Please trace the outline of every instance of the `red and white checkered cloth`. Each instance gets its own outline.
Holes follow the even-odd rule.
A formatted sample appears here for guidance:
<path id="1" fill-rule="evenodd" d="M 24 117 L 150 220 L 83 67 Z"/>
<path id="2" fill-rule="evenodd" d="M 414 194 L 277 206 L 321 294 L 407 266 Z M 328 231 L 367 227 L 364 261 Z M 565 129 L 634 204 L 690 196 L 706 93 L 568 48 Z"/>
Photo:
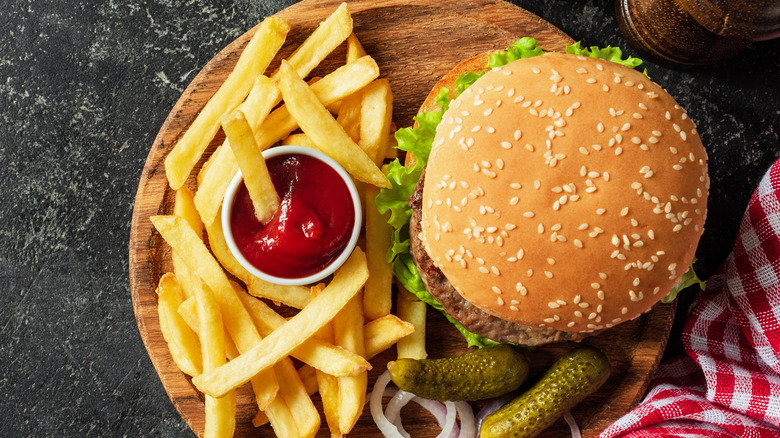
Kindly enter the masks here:
<path id="1" fill-rule="evenodd" d="M 780 159 L 765 175 L 753 196 L 740 226 L 733 252 L 707 283 L 706 291 L 700 292 L 692 306 L 682 334 L 686 353 L 662 364 L 650 385 L 650 390 L 642 403 L 601 433 L 600 438 L 692 437 L 780 437 Z"/>

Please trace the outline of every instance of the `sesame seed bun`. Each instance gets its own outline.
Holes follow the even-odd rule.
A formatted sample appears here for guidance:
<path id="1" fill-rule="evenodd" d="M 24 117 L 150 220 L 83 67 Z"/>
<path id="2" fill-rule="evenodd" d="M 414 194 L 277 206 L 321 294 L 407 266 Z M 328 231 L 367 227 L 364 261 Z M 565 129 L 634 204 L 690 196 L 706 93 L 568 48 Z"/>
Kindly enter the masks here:
<path id="1" fill-rule="evenodd" d="M 422 199 L 421 240 L 430 258 L 463 297 L 484 312 L 515 323 L 569 332 L 593 332 L 637 317 L 669 293 L 689 267 L 704 226 L 709 183 L 706 154 L 692 121 L 667 92 L 637 71 L 612 62 L 573 55 L 551 54 L 516 61 L 488 72 L 452 102 L 439 125 L 426 170 Z"/>

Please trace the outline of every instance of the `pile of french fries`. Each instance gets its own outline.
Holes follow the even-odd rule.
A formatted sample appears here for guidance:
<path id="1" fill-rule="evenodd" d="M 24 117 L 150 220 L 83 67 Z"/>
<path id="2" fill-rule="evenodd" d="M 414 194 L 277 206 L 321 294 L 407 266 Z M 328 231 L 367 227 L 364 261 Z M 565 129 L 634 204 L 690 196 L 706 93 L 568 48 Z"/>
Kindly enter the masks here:
<path id="1" fill-rule="evenodd" d="M 211 98 L 165 159 L 166 176 L 176 194 L 173 214 L 153 216 L 149 220 L 172 249 L 173 272 L 161 276 L 157 290 L 160 325 L 173 360 L 205 396 L 205 437 L 232 436 L 235 430 L 236 388 L 249 383 L 259 410 L 253 424 L 258 427 L 268 423 L 279 437 L 313 437 L 321 426 L 321 417 L 310 396 L 319 391 L 327 424 L 332 436 L 348 435 L 362 413 L 367 387 L 368 360 L 398 342 L 399 357 L 424 357 L 425 304 L 398 293 L 398 316 L 392 314 L 391 267 L 386 261 L 391 232 L 387 220 L 373 206 L 380 187 L 390 187 L 381 167 L 384 158 L 392 158 L 392 94 L 388 80 L 380 79 L 378 65 L 364 51 L 352 30 L 352 17 L 343 3 L 269 77 L 264 74 L 284 44 L 290 25 L 280 18 L 268 17 L 257 28 L 227 79 Z M 227 246 L 219 217 L 225 191 L 236 172 L 241 169 L 260 219 L 272 216 L 279 203 L 260 152 L 277 144 L 294 144 L 316 148 L 337 160 L 360 184 L 365 204 L 365 239 L 327 284 L 307 286 L 279 286 L 256 278 L 239 264 Z M 347 62 L 322 78 L 303 81 L 322 60 L 346 40 Z M 216 148 L 197 174 L 195 193 L 186 184 L 220 128 L 227 134 L 225 142 Z M 300 310 L 287 320 L 265 301 Z"/>

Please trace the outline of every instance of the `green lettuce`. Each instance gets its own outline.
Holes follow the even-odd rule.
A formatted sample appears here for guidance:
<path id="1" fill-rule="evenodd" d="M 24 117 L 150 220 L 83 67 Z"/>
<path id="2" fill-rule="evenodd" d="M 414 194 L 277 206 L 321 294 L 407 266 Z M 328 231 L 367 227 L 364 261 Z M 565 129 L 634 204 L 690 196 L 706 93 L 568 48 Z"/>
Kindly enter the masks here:
<path id="1" fill-rule="evenodd" d="M 667 303 L 672 302 L 677 297 L 678 293 L 687 288 L 694 285 L 699 285 L 700 290 L 704 290 L 706 285 L 705 281 L 700 280 L 694 270 L 694 263 L 696 262 L 696 258 L 694 258 L 687 272 L 683 276 L 680 282 L 676 286 L 672 288 L 669 294 L 660 301 Z"/>
<path id="2" fill-rule="evenodd" d="M 393 227 L 393 238 L 391 247 L 387 255 L 387 260 L 392 263 L 394 276 L 404 288 L 415 295 L 422 301 L 443 313 L 446 318 L 462 333 L 469 346 L 483 347 L 497 342 L 470 332 L 444 312 L 442 305 L 428 293 L 409 253 L 409 222 L 412 212 L 408 202 L 427 162 L 435 135 L 435 131 L 451 101 L 450 91 L 443 87 L 436 98 L 441 110 L 422 113 L 415 117 L 418 126 L 399 129 L 395 134 L 399 149 L 414 155 L 417 160 L 413 167 L 407 168 L 397 159 L 386 166 L 385 171 L 392 185 L 390 189 L 382 189 L 374 202 L 381 213 L 390 212 L 389 224 Z M 545 53 L 537 44 L 537 40 L 526 37 L 515 42 L 505 50 L 491 55 L 485 69 L 499 67 L 519 59 L 543 55 Z M 589 48 L 581 48 L 579 42 L 566 47 L 566 53 L 582 55 L 619 63 L 634 68 L 643 62 L 637 58 L 630 57 L 623 59 L 622 51 L 618 48 L 608 47 L 603 49 L 593 46 Z M 464 73 L 456 80 L 456 93 L 460 94 L 486 73 L 485 71 Z M 700 282 L 691 269 L 684 277 L 680 285 Z M 676 297 L 676 291 L 688 286 L 683 286 L 673 292 Z M 690 279 L 691 274 L 695 280 Z"/>

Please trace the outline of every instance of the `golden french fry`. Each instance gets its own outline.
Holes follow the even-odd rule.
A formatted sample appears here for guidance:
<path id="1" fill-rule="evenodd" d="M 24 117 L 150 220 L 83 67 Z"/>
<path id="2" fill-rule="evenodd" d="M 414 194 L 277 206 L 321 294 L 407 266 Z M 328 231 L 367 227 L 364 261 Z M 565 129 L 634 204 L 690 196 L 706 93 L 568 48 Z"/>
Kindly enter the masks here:
<path id="1" fill-rule="evenodd" d="M 323 105 L 329 105 L 359 90 L 378 77 L 379 71 L 375 61 L 370 57 L 366 56 L 352 63 L 344 65 L 315 83 L 311 85 L 311 90 Z M 290 113 L 286 104 L 273 111 L 261 125 L 254 129 L 257 144 L 264 150 L 285 137 L 299 126 L 298 121 Z"/>
<path id="2" fill-rule="evenodd" d="M 369 278 L 364 288 L 363 301 L 364 314 L 367 320 L 372 320 L 389 314 L 392 306 L 392 265 L 386 261 L 386 255 L 391 245 L 392 229 L 387 221 L 390 214 L 380 214 L 375 205 L 375 199 L 380 190 L 372 186 L 365 186 L 365 206 L 366 254 L 369 267 Z"/>
<path id="3" fill-rule="evenodd" d="M 345 40 L 352 32 L 353 21 L 346 3 L 342 3 L 327 19 L 320 23 L 318 27 L 293 53 L 287 60 L 299 76 L 305 77 L 329 54 Z M 278 81 L 279 70 L 271 77 Z"/>
<path id="4" fill-rule="evenodd" d="M 183 300 L 183 296 L 174 273 L 166 273 L 160 278 L 156 292 L 158 296 L 158 313 L 162 334 L 169 348 L 172 358 L 181 371 L 191 376 L 202 374 L 202 360 L 200 352 L 200 342 L 197 335 L 189 327 L 176 311 Z"/>
<path id="5" fill-rule="evenodd" d="M 269 17 L 262 22 L 239 58 L 234 69 L 217 91 L 209 100 L 190 126 L 165 159 L 165 167 L 170 187 L 176 190 L 182 186 L 219 128 L 219 118 L 239 105 L 247 96 L 255 78 L 264 72 L 282 45 L 290 28 L 289 22 L 277 17 Z"/>
<path id="6" fill-rule="evenodd" d="M 290 352 L 290 355 L 314 367 L 332 375 L 339 376 L 355 375 L 369 368 L 370 364 L 362 357 L 342 348 L 338 348 L 332 343 L 316 337 L 312 337 Z M 252 318 L 256 327 L 262 336 L 268 336 L 275 330 L 283 326 L 287 321 L 267 305 L 261 301 L 244 293 L 238 294 Z M 243 291 L 239 285 L 233 284 L 237 289 Z"/>
<path id="7" fill-rule="evenodd" d="M 317 410 L 306 390 L 294 366 L 289 358 L 284 358 L 273 367 L 280 382 L 280 386 L 279 395 L 283 398 L 296 422 L 296 427 L 301 437 L 313 437 L 319 428 L 321 420 Z"/>
<path id="8" fill-rule="evenodd" d="M 206 174 L 202 176 L 195 198 L 195 203 L 204 223 L 208 224 L 214 221 L 228 185 L 238 169 L 238 165 L 232 151 L 223 144 L 216 151 Z M 370 57 L 366 56 L 352 63 L 342 66 L 329 74 L 313 85 L 311 89 L 324 104 L 331 104 L 357 91 L 379 76 L 378 64 Z M 284 138 L 298 127 L 297 122 L 290 115 L 284 105 L 272 111 L 261 124 L 250 123 L 255 134 L 255 140 L 260 149 L 264 150 Z"/>
<path id="9" fill-rule="evenodd" d="M 360 292 L 355 297 L 351 299 L 332 322 L 335 340 L 338 345 L 361 356 L 365 354 L 363 327 L 364 323 L 362 299 Z M 342 434 L 347 434 L 351 431 L 361 414 L 364 405 L 367 383 L 367 373 L 363 372 L 355 376 L 343 377 L 338 378 L 339 402 L 339 428 Z"/>
<path id="10" fill-rule="evenodd" d="M 203 169 L 199 174 L 198 189 L 194 197 L 194 202 L 204 224 L 210 224 L 218 218 L 218 210 L 222 203 L 225 192 L 231 180 L 238 170 L 238 164 L 230 147 L 226 146 L 227 141 L 216 149 L 208 161 L 209 166 L 204 173 Z"/>
<path id="11" fill-rule="evenodd" d="M 217 369 L 193 378 L 193 382 L 200 391 L 218 397 L 246 382 L 253 376 L 275 364 L 319 330 L 322 326 L 331 320 L 362 287 L 368 276 L 365 254 L 357 247 L 343 266 L 336 271 L 332 281 L 321 295 L 315 298 L 303 309 L 286 323 L 274 331 L 249 351 L 244 352 L 237 358 Z"/>
<path id="12" fill-rule="evenodd" d="M 287 286 L 279 285 L 267 282 L 255 276 L 248 285 L 248 292 L 255 297 L 264 298 L 298 309 L 304 308 L 309 302 L 311 297 L 307 288 L 300 286 Z"/>
<path id="13" fill-rule="evenodd" d="M 300 435 L 296 426 L 296 420 L 293 416 L 291 411 L 282 397 L 276 397 L 264 412 L 270 422 L 276 436 L 279 437 L 286 437 L 299 438 Z"/>
<path id="14" fill-rule="evenodd" d="M 238 169 L 238 165 L 232 150 L 229 146 L 227 138 L 215 151 L 198 174 L 198 190 L 195 196 L 195 204 L 203 222 L 210 224 L 217 216 L 217 211 L 223 199 L 224 194 L 230 181 Z M 280 96 L 278 88 L 272 80 L 261 74 L 256 78 L 247 98 L 238 108 L 244 113 L 250 126 L 256 126 L 266 118 Z"/>
<path id="15" fill-rule="evenodd" d="M 292 134 L 285 138 L 282 142 L 283 145 L 292 145 L 303 146 L 313 148 L 317 148 L 313 143 L 306 135 L 302 133 L 297 134 Z"/>
<path id="16" fill-rule="evenodd" d="M 174 205 L 174 215 L 184 218 L 198 236 L 202 236 L 203 230 L 203 225 L 193 203 L 193 195 L 189 188 L 184 186 L 176 191 Z M 175 252 L 171 255 L 175 274 L 185 298 L 193 296 L 194 287 L 192 284 L 196 282 L 200 282 L 200 278 L 190 270 L 184 261 Z"/>
<path id="17" fill-rule="evenodd" d="M 199 281 L 194 286 L 194 295 L 199 317 L 199 331 L 203 361 L 203 368 L 206 372 L 226 363 L 225 332 L 220 311 L 212 293 Z M 231 391 L 220 399 L 205 395 L 205 421 L 204 436 L 216 438 L 228 436 L 232 436 L 235 430 L 235 415 L 236 409 L 235 392 Z"/>
<path id="18" fill-rule="evenodd" d="M 286 104 L 287 108 L 303 130 L 315 144 L 321 150 L 333 158 L 357 179 L 382 187 L 391 188 L 389 180 L 376 165 L 348 135 L 317 98 L 304 81 L 300 79 L 287 63 L 282 61 L 279 86 Z"/>
<path id="19" fill-rule="evenodd" d="M 154 216 L 149 219 L 164 239 L 201 278 L 212 291 L 218 303 L 227 330 L 241 353 L 251 350 L 261 339 L 247 311 L 236 294 L 226 275 L 200 239 L 183 219 L 175 216 Z M 265 410 L 268 405 L 274 398 L 278 389 L 278 383 L 272 369 L 266 369 L 262 376 L 249 376 L 244 382 L 253 377 L 252 382 L 256 400 L 260 409 Z M 225 395 L 229 390 L 217 396 Z"/>
<path id="20" fill-rule="evenodd" d="M 398 341 L 397 346 L 398 358 L 426 359 L 427 355 L 425 348 L 425 332 L 427 305 L 409 292 L 399 285 L 397 307 L 397 314 L 400 319 L 410 322 L 414 327 L 414 333 Z"/>
<path id="21" fill-rule="evenodd" d="M 277 103 L 281 95 L 276 83 L 265 75 L 259 75 L 256 79 L 245 101 L 241 104 L 239 108 L 244 114 L 251 126 L 256 126 L 261 123 L 268 115 Z"/>
<path id="22" fill-rule="evenodd" d="M 364 333 L 366 358 L 370 359 L 387 349 L 394 344 L 404 339 L 414 333 L 415 329 L 414 325 L 405 321 L 394 315 L 390 314 L 371 321 L 364 325 Z"/>
<path id="23" fill-rule="evenodd" d="M 389 82 L 385 79 L 377 79 L 363 89 L 363 98 L 361 108 L 360 138 L 359 145 L 377 165 L 381 165 L 386 153 L 391 134 L 393 96 Z"/>
<path id="24" fill-rule="evenodd" d="M 315 382 L 319 391 L 327 424 L 332 438 L 343 436 L 340 429 L 339 411 L 340 407 L 339 390 L 339 378 L 317 370 L 315 374 L 316 379 Z"/>
<path id="25" fill-rule="evenodd" d="M 268 224 L 280 206 L 281 200 L 275 189 L 274 185 L 262 154 L 254 140 L 253 133 L 242 111 L 237 110 L 222 119 L 222 125 L 230 144 L 232 150 L 242 172 L 244 183 L 248 190 L 257 218 L 264 224 Z"/>
<path id="26" fill-rule="evenodd" d="M 397 316 L 390 314 L 366 323 L 363 328 L 364 332 L 365 350 L 365 358 L 369 360 L 411 334 L 415 331 L 414 325 L 398 318 Z M 298 371 L 310 395 L 315 393 L 318 389 L 316 376 L 317 372 L 314 368 L 308 365 L 304 365 Z"/>
<path id="27" fill-rule="evenodd" d="M 342 126 L 353 141 L 358 142 L 360 135 L 360 124 L 361 108 L 363 97 L 362 90 L 356 92 L 342 100 L 338 112 L 337 121 Z M 367 55 L 354 33 L 347 38 L 347 64 Z"/>
<path id="28" fill-rule="evenodd" d="M 177 310 L 179 314 L 193 331 L 200 336 L 200 325 L 197 307 L 197 302 L 194 296 L 183 301 Z M 227 359 L 232 359 L 240 355 L 234 343 L 230 337 L 226 336 L 224 340 Z"/>

